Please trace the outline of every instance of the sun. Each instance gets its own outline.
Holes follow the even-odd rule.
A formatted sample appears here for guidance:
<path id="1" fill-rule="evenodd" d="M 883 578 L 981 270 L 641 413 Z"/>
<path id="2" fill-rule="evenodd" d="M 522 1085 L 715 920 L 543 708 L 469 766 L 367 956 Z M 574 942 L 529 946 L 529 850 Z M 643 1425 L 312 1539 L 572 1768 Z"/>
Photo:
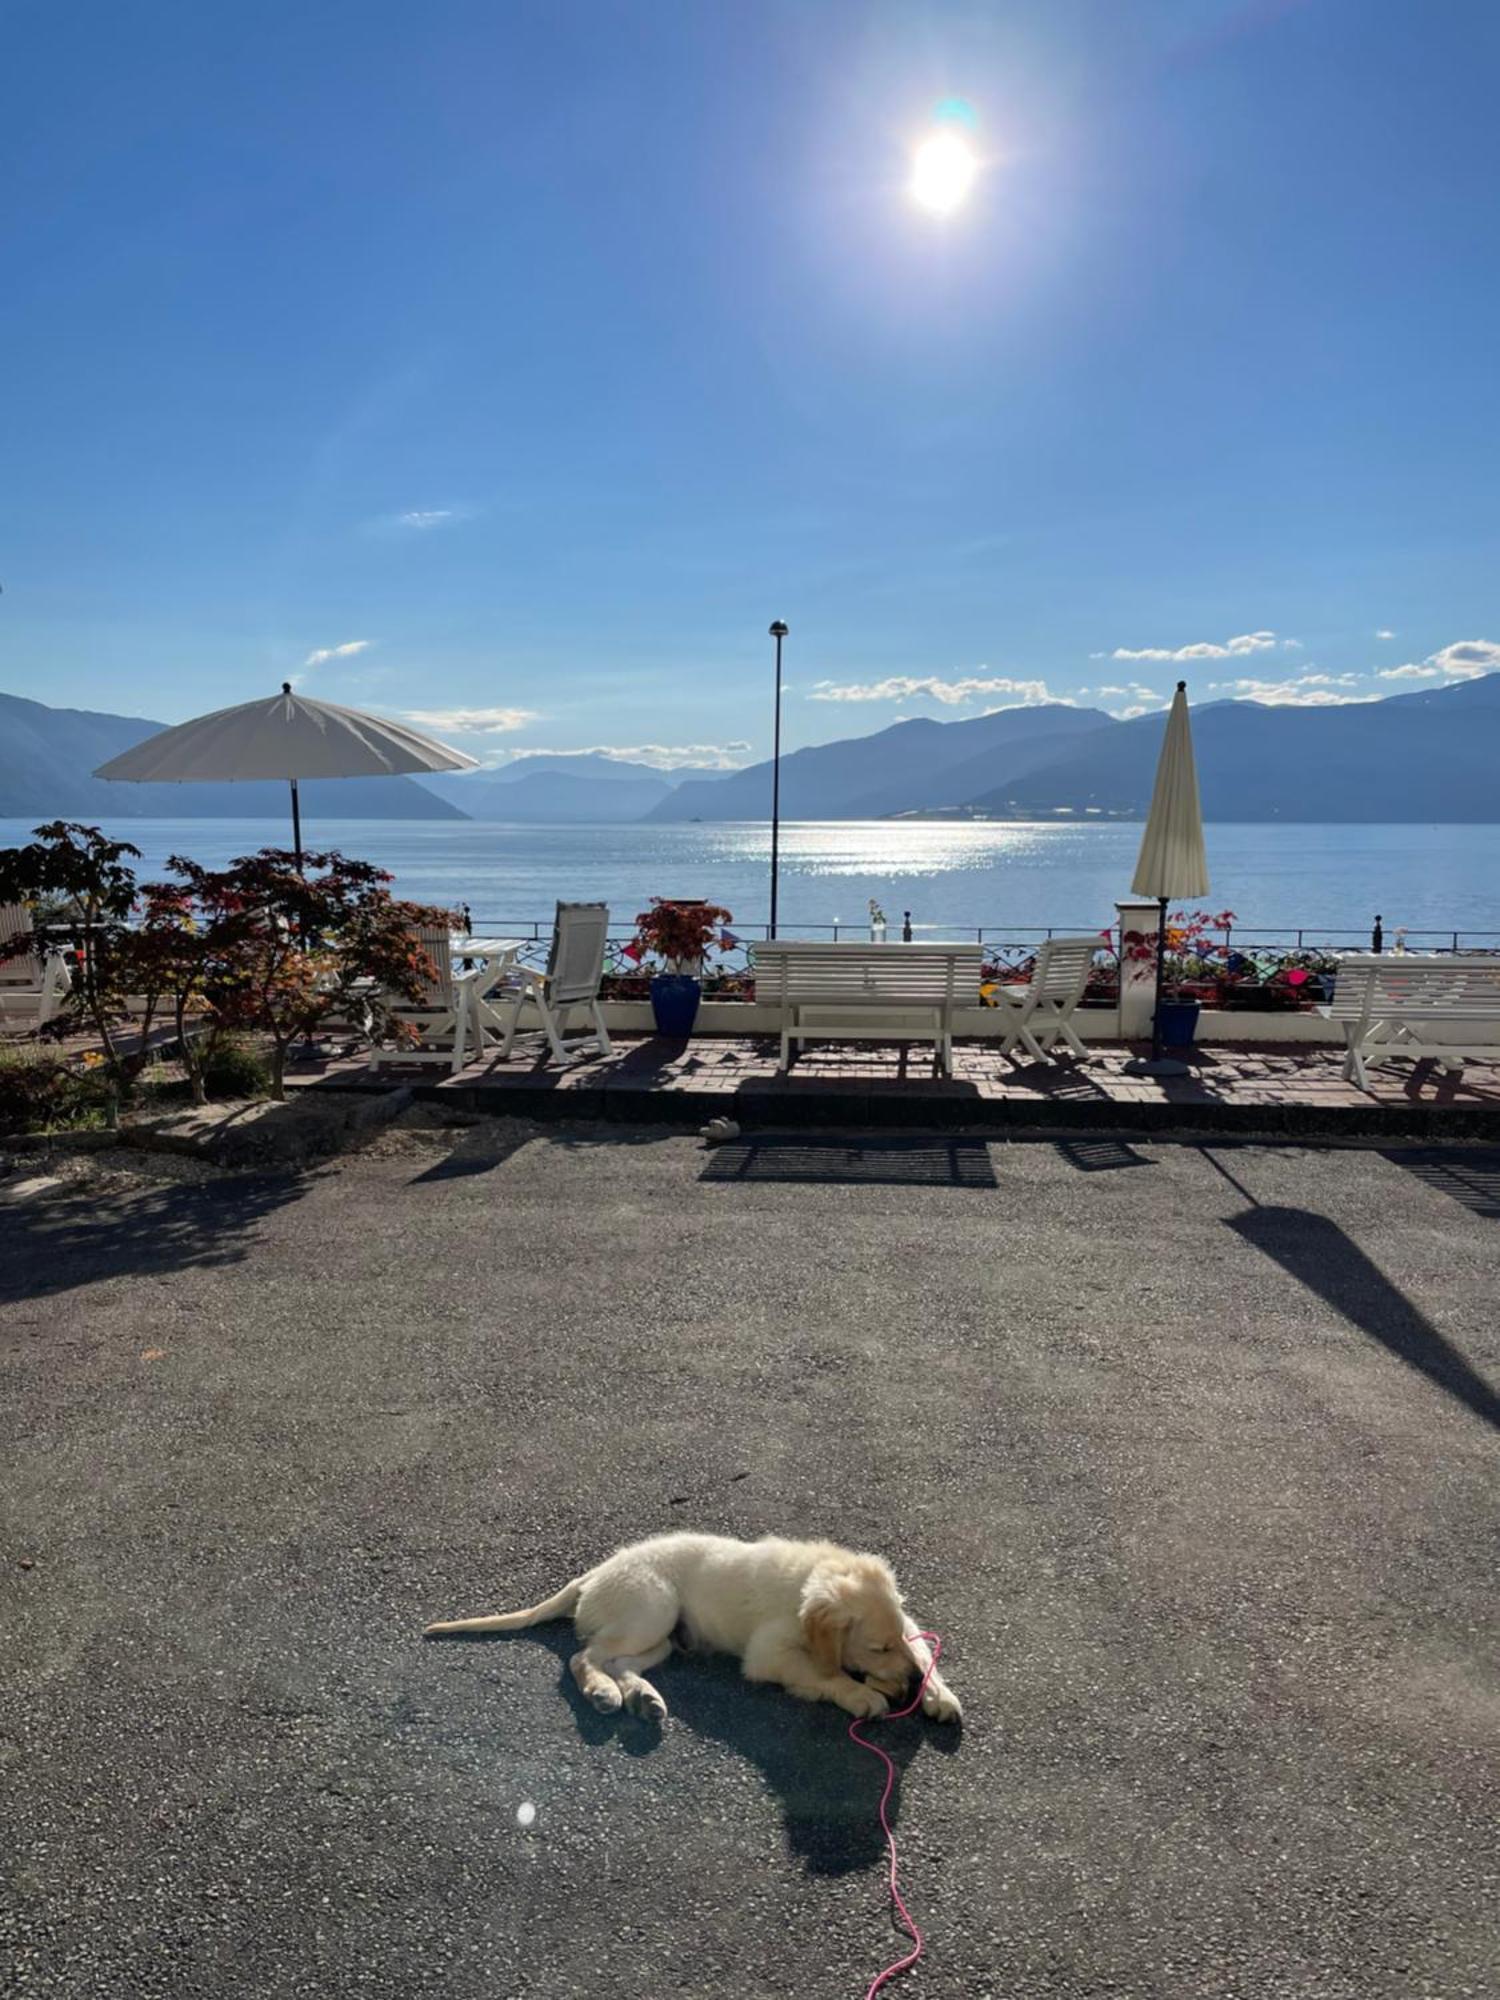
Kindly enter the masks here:
<path id="1" fill-rule="evenodd" d="M 978 170 L 978 161 L 968 145 L 955 133 L 945 131 L 932 136 L 918 147 L 914 155 L 910 192 L 918 203 L 932 213 L 947 214 L 959 207 L 969 193 Z"/>

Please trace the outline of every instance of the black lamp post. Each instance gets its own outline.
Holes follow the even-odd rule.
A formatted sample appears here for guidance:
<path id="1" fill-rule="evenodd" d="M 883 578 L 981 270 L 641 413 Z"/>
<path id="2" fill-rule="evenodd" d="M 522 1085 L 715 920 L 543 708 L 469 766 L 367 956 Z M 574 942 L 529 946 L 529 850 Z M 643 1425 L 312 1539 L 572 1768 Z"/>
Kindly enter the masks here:
<path id="1" fill-rule="evenodd" d="M 771 624 L 769 631 L 775 642 L 775 691 L 773 747 L 773 788 L 771 830 L 771 871 L 769 937 L 774 940 L 777 934 L 779 850 L 779 797 L 782 674 L 782 643 L 789 629 L 785 622 L 778 619 Z"/>

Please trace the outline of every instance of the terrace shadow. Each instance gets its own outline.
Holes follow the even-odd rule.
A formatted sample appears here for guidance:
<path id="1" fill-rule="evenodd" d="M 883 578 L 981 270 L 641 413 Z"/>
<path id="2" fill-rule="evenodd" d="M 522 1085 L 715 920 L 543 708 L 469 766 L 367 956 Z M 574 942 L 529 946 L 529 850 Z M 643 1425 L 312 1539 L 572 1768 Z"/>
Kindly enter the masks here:
<path id="1" fill-rule="evenodd" d="M 263 1220 L 303 1196 L 316 1177 L 306 1173 L 230 1177 L 197 1183 L 165 1182 L 107 1195 L 92 1187 L 0 1205 L 0 1304 L 16 1304 L 115 1278 L 156 1276 L 192 1270 L 232 1268 L 251 1255 Z"/>
<path id="2" fill-rule="evenodd" d="M 1057 1141 L 1054 1146 L 1058 1154 L 1079 1171 L 1096 1172 L 1155 1166 L 1156 1162 L 1143 1156 L 1127 1141 L 1110 1138 Z"/>
<path id="3" fill-rule="evenodd" d="M 449 1151 L 413 1177 L 408 1185 L 417 1186 L 463 1179 L 495 1171 L 526 1148 L 541 1145 L 572 1151 L 604 1146 L 619 1148 L 660 1144 L 664 1137 L 683 1137 L 679 1131 L 664 1133 L 655 1128 L 642 1129 L 622 1122 L 587 1130 L 561 1123 L 538 1123 L 520 1131 L 497 1132 L 489 1120 L 461 1131 Z M 523 1120 L 527 1113 L 519 1111 L 510 1115 Z"/>
<path id="4" fill-rule="evenodd" d="M 626 1714 L 601 1715 L 581 1696 L 566 1665 L 579 1643 L 570 1628 L 555 1626 L 504 1634 L 452 1635 L 430 1643 L 541 1643 L 559 1662 L 559 1691 L 568 1704 L 581 1740 L 594 1747 L 615 1739 L 627 1755 L 648 1756 L 660 1746 L 665 1731 L 683 1728 L 722 1745 L 755 1766 L 780 1805 L 789 1850 L 811 1875 L 839 1876 L 877 1865 L 887 1853 L 877 1811 L 885 1769 L 871 1753 L 860 1751 L 848 1736 L 849 1717 L 829 1703 L 805 1703 L 776 1688 L 746 1683 L 734 1661 L 725 1657 L 675 1654 L 650 1673 L 670 1709 L 665 1727 Z M 962 1728 L 914 1717 L 870 1726 L 867 1733 L 887 1752 L 898 1774 L 886 1812 L 893 1829 L 899 1816 L 901 1776 L 924 1745 L 950 1755 L 961 1745 Z"/>
<path id="5" fill-rule="evenodd" d="M 1334 1221 L 1307 1209 L 1261 1205 L 1205 1148 L 1203 1157 L 1253 1205 L 1241 1214 L 1227 1218 L 1228 1226 L 1410 1369 L 1429 1380 L 1491 1426 L 1500 1429 L 1500 1394 Z"/>
<path id="6" fill-rule="evenodd" d="M 699 1180 L 724 1183 L 807 1183 L 867 1186 L 930 1186 L 994 1190 L 997 1184 L 988 1146 L 983 1139 L 924 1136 L 849 1139 L 833 1136 L 761 1135 L 721 1146 L 707 1160 Z"/>
<path id="7" fill-rule="evenodd" d="M 1500 1151 L 1434 1148 L 1398 1148 L 1382 1151 L 1382 1158 L 1469 1209 L 1473 1213 L 1489 1220 L 1500 1220 Z"/>

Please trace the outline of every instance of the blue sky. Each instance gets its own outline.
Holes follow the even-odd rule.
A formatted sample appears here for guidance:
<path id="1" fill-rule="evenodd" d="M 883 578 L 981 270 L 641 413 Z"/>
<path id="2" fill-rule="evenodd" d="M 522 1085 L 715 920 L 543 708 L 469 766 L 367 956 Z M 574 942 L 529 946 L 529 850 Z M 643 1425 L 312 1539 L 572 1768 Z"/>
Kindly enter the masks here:
<path id="1" fill-rule="evenodd" d="M 54 703 L 179 718 L 297 679 L 325 698 L 421 716 L 490 762 L 528 748 L 647 747 L 655 761 L 744 761 L 769 749 L 770 618 L 788 619 L 786 738 L 793 744 L 1048 695 L 1148 708 L 1184 673 L 1197 700 L 1246 691 L 1307 702 L 1367 698 L 1499 667 L 1500 153 L 1493 138 L 1500 10 L 1491 0 L 930 0 L 695 0 L 177 4 L 172 0 L 11 0 L 0 79 L 1 688 Z M 947 99 L 966 101 L 982 169 L 969 203 L 938 219 L 910 199 L 910 156 Z"/>

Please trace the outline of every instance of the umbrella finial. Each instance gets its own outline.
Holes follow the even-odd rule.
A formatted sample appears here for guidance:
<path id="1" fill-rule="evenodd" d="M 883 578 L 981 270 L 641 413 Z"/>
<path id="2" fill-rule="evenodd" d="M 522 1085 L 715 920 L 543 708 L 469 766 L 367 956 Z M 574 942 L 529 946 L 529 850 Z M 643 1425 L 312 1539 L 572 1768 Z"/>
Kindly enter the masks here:
<path id="1" fill-rule="evenodd" d="M 1177 691 L 1186 693 L 1186 684 L 1185 680 L 1180 680 L 1177 684 Z M 290 691 L 288 687 L 287 691 Z"/>
<path id="2" fill-rule="evenodd" d="M 291 695 L 293 691 L 292 685 L 290 681 L 283 681 L 281 690 L 284 695 Z"/>

